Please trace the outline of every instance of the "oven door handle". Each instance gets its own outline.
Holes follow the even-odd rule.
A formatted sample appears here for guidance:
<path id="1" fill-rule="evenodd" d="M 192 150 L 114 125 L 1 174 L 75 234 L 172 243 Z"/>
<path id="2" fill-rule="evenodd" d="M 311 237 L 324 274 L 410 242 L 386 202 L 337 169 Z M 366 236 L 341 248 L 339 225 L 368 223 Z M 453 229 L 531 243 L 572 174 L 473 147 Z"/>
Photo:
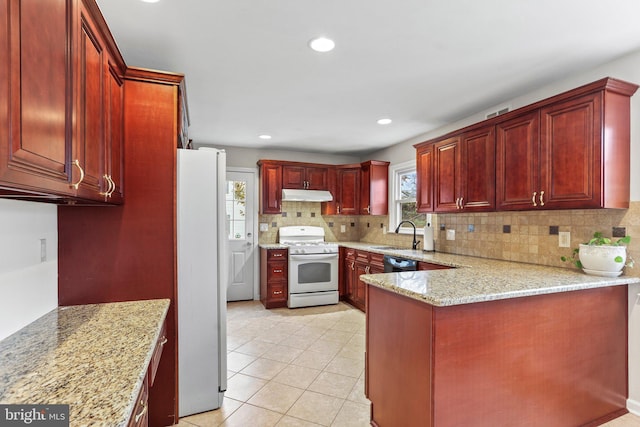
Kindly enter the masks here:
<path id="1" fill-rule="evenodd" d="M 323 260 L 338 259 L 338 253 L 332 253 L 330 254 L 314 254 L 296 255 L 292 254 L 288 256 L 290 260 L 299 261 L 304 261 Z"/>

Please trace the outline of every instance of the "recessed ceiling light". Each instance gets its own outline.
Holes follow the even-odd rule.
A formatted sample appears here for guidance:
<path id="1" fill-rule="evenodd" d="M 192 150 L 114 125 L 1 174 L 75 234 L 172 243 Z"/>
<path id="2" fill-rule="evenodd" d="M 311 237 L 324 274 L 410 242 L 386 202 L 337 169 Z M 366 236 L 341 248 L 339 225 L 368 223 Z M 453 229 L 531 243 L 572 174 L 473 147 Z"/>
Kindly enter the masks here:
<path id="1" fill-rule="evenodd" d="M 309 45 L 314 51 L 321 52 L 328 52 L 334 49 L 335 45 L 334 41 L 328 38 L 323 37 L 319 37 L 314 39 L 310 40 Z"/>
<path id="2" fill-rule="evenodd" d="M 263 134 L 258 136 L 260 137 L 259 138 L 263 140 L 268 140 L 272 139 L 271 135 Z"/>
<path id="3" fill-rule="evenodd" d="M 140 0 L 147 3 L 154 3 L 159 2 L 159 0 Z"/>
<path id="4" fill-rule="evenodd" d="M 381 125 L 387 125 L 393 122 L 392 121 L 392 120 L 388 118 L 382 118 L 378 120 L 377 119 L 377 123 Z"/>

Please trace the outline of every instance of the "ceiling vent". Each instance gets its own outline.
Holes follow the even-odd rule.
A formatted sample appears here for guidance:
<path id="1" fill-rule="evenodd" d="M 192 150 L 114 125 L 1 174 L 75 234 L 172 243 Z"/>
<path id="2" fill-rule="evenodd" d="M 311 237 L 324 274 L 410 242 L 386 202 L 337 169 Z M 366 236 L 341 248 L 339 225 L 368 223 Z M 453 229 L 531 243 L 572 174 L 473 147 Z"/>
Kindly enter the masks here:
<path id="1" fill-rule="evenodd" d="M 509 107 L 505 107 L 495 111 L 491 112 L 486 115 L 486 119 L 489 119 L 497 116 L 502 115 L 510 111 L 510 109 Z"/>

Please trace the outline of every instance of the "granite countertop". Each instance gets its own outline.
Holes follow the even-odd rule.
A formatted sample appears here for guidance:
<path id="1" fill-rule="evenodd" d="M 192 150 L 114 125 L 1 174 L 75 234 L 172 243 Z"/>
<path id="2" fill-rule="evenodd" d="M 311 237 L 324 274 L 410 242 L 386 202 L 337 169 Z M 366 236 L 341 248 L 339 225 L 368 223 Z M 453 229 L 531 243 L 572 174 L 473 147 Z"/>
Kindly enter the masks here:
<path id="1" fill-rule="evenodd" d="M 628 276 L 612 278 L 588 275 L 574 269 L 553 267 L 434 252 L 423 252 L 419 250 L 383 248 L 384 245 L 358 242 L 340 242 L 341 246 L 373 252 L 394 255 L 420 261 L 454 267 L 450 269 L 365 275 L 360 276 L 365 283 L 385 289 L 437 306 L 449 306 L 545 294 L 636 283 L 640 283 L 640 278 Z"/>
<path id="2" fill-rule="evenodd" d="M 288 249 L 288 246 L 277 243 L 273 243 L 271 244 L 259 244 L 259 247 L 265 249 Z"/>
<path id="3" fill-rule="evenodd" d="M 70 404 L 70 426 L 126 426 L 134 407 L 135 401 L 141 388 L 169 306 L 169 299 L 58 307 L 0 342 L 0 404 Z"/>

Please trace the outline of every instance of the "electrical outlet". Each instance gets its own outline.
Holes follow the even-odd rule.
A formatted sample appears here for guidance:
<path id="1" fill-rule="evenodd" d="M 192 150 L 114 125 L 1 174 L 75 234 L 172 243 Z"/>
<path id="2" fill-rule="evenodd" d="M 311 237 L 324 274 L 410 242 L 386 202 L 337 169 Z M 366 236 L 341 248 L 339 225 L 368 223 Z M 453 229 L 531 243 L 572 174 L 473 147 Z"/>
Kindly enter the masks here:
<path id="1" fill-rule="evenodd" d="M 346 225 L 342 224 L 341 226 L 340 224 L 340 231 L 341 233 L 345 233 L 346 231 Z"/>
<path id="2" fill-rule="evenodd" d="M 446 232 L 446 240 L 449 240 L 454 241 L 455 239 L 455 230 L 453 229 L 447 229 Z"/>
<path id="3" fill-rule="evenodd" d="M 46 262 L 47 258 L 47 242 L 46 238 L 42 238 L 44 239 L 40 239 L 40 261 L 42 262 Z"/>
<path id="4" fill-rule="evenodd" d="M 559 247 L 567 248 L 570 247 L 570 232 L 560 232 L 558 233 L 559 239 L 558 238 L 559 243 Z"/>
<path id="5" fill-rule="evenodd" d="M 269 224 L 267 223 L 260 223 L 259 226 L 259 230 L 262 232 L 267 232 L 269 228 Z"/>

